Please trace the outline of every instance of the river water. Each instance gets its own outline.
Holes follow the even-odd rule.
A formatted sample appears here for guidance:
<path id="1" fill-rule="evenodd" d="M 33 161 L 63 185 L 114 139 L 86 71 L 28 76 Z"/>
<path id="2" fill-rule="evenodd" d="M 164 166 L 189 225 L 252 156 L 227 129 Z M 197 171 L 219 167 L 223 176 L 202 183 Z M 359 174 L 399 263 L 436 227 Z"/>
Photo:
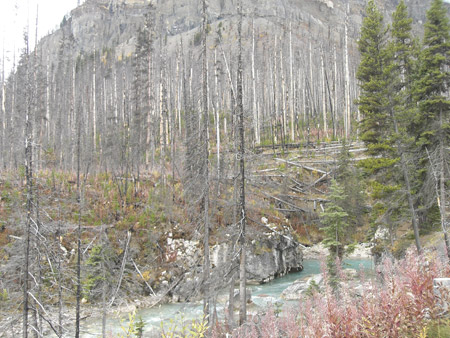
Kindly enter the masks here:
<path id="1" fill-rule="evenodd" d="M 252 294 L 252 301 L 254 304 L 249 307 L 249 311 L 257 311 L 258 307 L 263 307 L 269 304 L 275 304 L 284 305 L 288 303 L 280 298 L 282 292 L 295 281 L 312 275 L 321 273 L 321 265 L 319 260 L 306 260 L 303 262 L 304 268 L 301 272 L 292 273 L 262 285 L 249 286 Z M 170 325 L 171 320 L 175 323 L 182 323 L 183 321 L 202 317 L 202 303 L 176 303 L 174 304 L 165 304 L 149 309 L 142 309 L 138 311 L 136 317 L 140 317 L 145 324 L 144 332 L 154 332 L 161 327 L 163 321 L 166 327 Z M 82 327 L 82 338 L 101 337 L 101 318 L 88 320 Z M 107 332 L 111 333 L 113 336 L 123 332 L 121 326 L 127 326 L 128 315 L 122 315 L 125 320 L 121 322 L 120 318 L 114 317 L 107 318 Z M 345 259 L 343 267 L 360 270 L 361 266 L 364 270 L 373 270 L 373 262 L 369 259 Z M 226 299 L 227 290 L 223 295 L 218 297 L 217 309 L 219 317 L 223 315 L 224 311 L 225 302 L 220 303 L 220 299 Z"/>

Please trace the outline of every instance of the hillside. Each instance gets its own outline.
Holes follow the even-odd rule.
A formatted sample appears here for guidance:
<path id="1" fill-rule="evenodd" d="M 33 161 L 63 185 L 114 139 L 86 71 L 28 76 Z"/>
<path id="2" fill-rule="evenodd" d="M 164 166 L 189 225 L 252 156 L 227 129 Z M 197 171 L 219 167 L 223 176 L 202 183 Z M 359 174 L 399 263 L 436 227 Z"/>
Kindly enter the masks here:
<path id="1" fill-rule="evenodd" d="M 164 122 L 167 138 L 172 131 L 180 133 L 185 119 L 182 115 L 187 106 L 195 109 L 200 102 L 196 88 L 200 88 L 199 66 L 200 8 L 195 1 L 173 1 L 157 2 L 151 12 L 146 1 L 111 1 L 89 0 L 71 12 L 71 16 L 62 20 L 60 29 L 43 38 L 30 56 L 38 83 L 32 98 L 35 103 L 36 133 L 39 139 L 38 157 L 42 159 L 44 151 L 53 151 L 59 167 L 73 167 L 73 158 L 66 156 L 75 152 L 75 125 L 79 109 L 84 110 L 85 132 L 89 139 L 86 144 L 91 159 L 98 158 L 92 151 L 96 150 L 105 155 L 117 151 L 110 148 L 113 136 L 109 134 L 128 117 L 140 126 L 139 137 L 148 149 L 155 147 Z M 355 76 L 359 58 L 356 46 L 364 8 L 364 1 L 267 1 L 245 2 L 243 24 L 244 75 L 247 89 L 244 99 L 247 123 L 253 127 L 249 135 L 251 143 L 268 143 L 271 138 L 280 139 L 282 134 L 291 141 L 303 140 L 307 129 L 320 129 L 328 138 L 336 138 L 356 131 L 354 125 L 359 116 L 354 102 L 358 92 Z M 230 81 L 234 81 L 237 35 L 237 16 L 235 3 L 230 0 L 213 0 L 208 3 L 207 15 L 209 24 L 208 45 L 208 80 L 211 85 L 209 104 L 211 112 L 219 116 L 219 127 L 226 135 L 231 130 L 232 116 L 232 99 Z M 0 159 L 3 167 L 17 166 L 23 157 L 21 133 L 11 131 L 24 129 L 24 115 L 15 113 L 24 109 L 23 92 L 25 77 L 22 59 L 16 72 L 10 76 L 2 93 L 4 104 L 2 110 L 1 140 L 2 155 Z M 146 14 L 150 15 L 150 32 L 144 32 L 152 42 L 152 52 L 147 52 L 147 62 L 135 53 L 139 29 L 143 29 Z M 429 1 L 410 1 L 408 7 L 414 19 L 416 30 L 420 31 Z M 394 1 L 382 1 L 380 5 L 388 21 L 395 5 Z M 136 70 L 136 65 L 141 62 L 147 63 L 144 69 Z M 135 92 L 137 81 L 144 92 Z M 150 154 L 146 154 L 145 164 L 148 165 Z"/>
<path id="2" fill-rule="evenodd" d="M 437 0 L 399 2 L 366 0 L 201 0 L 87 0 L 61 21 L 60 28 L 42 39 L 34 49 L 26 45 L 15 70 L 2 81 L 0 120 L 0 311 L 5 315 L 0 327 L 10 327 L 14 335 L 36 326 L 43 334 L 79 334 L 80 321 L 96 312 L 106 318 L 107 313 L 130 306 L 144 308 L 166 303 L 204 302 L 205 322 L 214 323 L 217 297 L 229 288 L 226 335 L 234 330 L 234 307 L 239 307 L 239 336 L 246 336 L 247 304 L 247 284 L 263 284 L 303 269 L 304 249 L 320 244 L 321 252 L 310 249 L 315 260 L 322 252 L 328 256 L 324 288 L 337 296 L 341 276 L 339 260 L 357 247 L 371 252 L 376 263 L 388 255 L 420 266 L 418 255 L 408 250 L 412 245 L 420 255 L 426 247 L 443 253 L 442 233 L 447 234 L 449 200 L 449 73 L 450 39 L 449 6 Z M 427 320 L 420 309 L 420 324 L 410 332 L 426 329 Z M 447 270 L 438 262 L 435 271 L 421 275 L 424 279 Z M 428 299 L 424 308 L 437 302 Z M 307 292 L 316 296 L 313 285 Z M 427 292 L 433 288 L 428 278 Z M 402 300 L 408 302 L 403 288 Z"/>

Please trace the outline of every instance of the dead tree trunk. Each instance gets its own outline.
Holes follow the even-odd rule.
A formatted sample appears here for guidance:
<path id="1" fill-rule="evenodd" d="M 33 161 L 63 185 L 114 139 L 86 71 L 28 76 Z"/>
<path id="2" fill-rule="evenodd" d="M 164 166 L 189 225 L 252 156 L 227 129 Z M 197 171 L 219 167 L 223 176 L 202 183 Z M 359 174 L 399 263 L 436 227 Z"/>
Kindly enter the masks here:
<path id="1" fill-rule="evenodd" d="M 209 176 L 208 159 L 209 155 L 208 138 L 208 126 L 209 122 L 208 109 L 208 94 L 207 71 L 207 17 L 206 12 L 207 8 L 206 4 L 206 0 L 202 0 L 203 14 L 203 19 L 202 64 L 202 99 L 203 121 L 203 129 L 202 133 L 204 152 L 203 164 L 204 178 L 203 190 L 204 224 L 204 251 L 203 272 L 204 294 L 204 301 L 203 310 L 206 321 L 209 323 L 210 319 L 210 289 L 209 285 L 210 281 L 210 263 L 209 240 L 209 229 L 210 225 L 209 218 Z"/>
<path id="2" fill-rule="evenodd" d="M 30 231 L 32 219 L 33 205 L 33 181 L 32 158 L 32 142 L 33 128 L 32 124 L 33 118 L 32 119 L 30 78 L 29 69 L 29 55 L 28 34 L 25 34 L 26 53 L 25 56 L 27 58 L 26 63 L 27 88 L 25 96 L 26 107 L 25 118 L 26 125 L 25 146 L 25 163 L 26 185 L 26 202 L 27 216 L 25 226 L 24 260 L 23 283 L 23 337 L 28 338 L 28 323 L 29 301 L 29 266 L 30 244 Z"/>
<path id="3" fill-rule="evenodd" d="M 238 4 L 238 11 L 240 16 L 238 28 L 238 41 L 239 45 L 238 50 L 238 62 L 237 85 L 237 108 L 239 128 L 239 140 L 238 155 L 240 167 L 240 190 L 240 199 L 239 203 L 240 215 L 240 232 L 239 236 L 240 250 L 240 299 L 239 322 L 240 325 L 244 324 L 246 320 L 246 247 L 245 249 L 246 235 L 245 190 L 245 149 L 244 126 L 243 95 L 243 75 L 242 52 L 242 1 L 240 0 Z"/>
<path id="4" fill-rule="evenodd" d="M 78 213 L 77 245 L 77 278 L 76 301 L 76 308 L 75 331 L 75 338 L 79 338 L 80 334 L 80 315 L 81 293 L 81 214 L 82 210 L 81 195 L 81 184 L 80 180 L 81 162 L 81 115 L 82 115 L 80 110 L 78 113 L 78 120 L 77 143 L 77 191 Z"/>

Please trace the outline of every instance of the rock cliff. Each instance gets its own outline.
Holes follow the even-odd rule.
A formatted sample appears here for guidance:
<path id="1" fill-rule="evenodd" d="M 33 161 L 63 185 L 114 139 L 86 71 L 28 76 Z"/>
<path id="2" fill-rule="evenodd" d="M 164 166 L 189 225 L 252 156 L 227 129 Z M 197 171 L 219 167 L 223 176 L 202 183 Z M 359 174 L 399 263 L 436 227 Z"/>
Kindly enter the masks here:
<path id="1" fill-rule="evenodd" d="M 301 246 L 295 241 L 289 233 L 266 232 L 265 234 L 260 234 L 247 246 L 247 265 L 248 283 L 258 284 L 265 283 L 273 279 L 284 275 L 290 272 L 297 272 L 303 270 L 303 262 Z M 180 239 L 173 239 L 169 238 L 167 257 L 175 260 L 175 266 L 183 267 L 184 272 L 178 284 L 171 291 L 167 290 L 170 283 L 166 283 L 159 292 L 163 294 L 167 292 L 171 295 L 173 301 L 187 301 L 200 299 L 202 295 L 202 254 L 199 241 L 191 241 Z M 216 293 L 230 283 L 231 273 L 237 267 L 236 250 L 226 242 L 211 248 L 212 281 L 210 286 Z"/>
<path id="2" fill-rule="evenodd" d="M 348 12 L 348 22 L 351 58 L 357 60 L 356 43 L 361 25 L 366 1 L 362 0 L 316 0 L 310 1 L 288 0 L 244 0 L 244 41 L 250 38 L 250 21 L 254 19 L 254 24 L 261 38 L 267 35 L 285 35 L 289 25 L 293 23 L 294 45 L 306 47 L 311 42 L 315 49 L 327 44 L 336 44 L 341 50 L 346 14 Z M 70 17 L 63 19 L 59 29 L 41 40 L 41 46 L 47 55 L 43 60 L 57 61 L 60 42 L 64 36 L 72 36 L 74 43 L 73 57 L 80 53 L 87 53 L 106 48 L 114 49 L 117 57 L 131 55 L 134 51 L 138 29 L 142 26 L 149 2 L 148 0 L 88 0 L 72 11 Z M 172 0 L 166 1 L 158 0 L 154 2 L 156 10 L 158 31 L 167 36 L 168 44 L 174 46 L 181 38 L 185 41 L 190 41 L 201 24 L 201 9 L 199 1 L 185 0 Z M 208 0 L 208 20 L 215 33 L 219 24 L 227 29 L 224 35 L 224 41 L 235 36 L 237 15 L 236 8 L 237 0 Z M 407 5 L 415 23 L 415 29 L 420 31 L 430 0 L 408 0 Z M 378 1 L 378 4 L 388 19 L 397 4 L 396 0 Z"/>

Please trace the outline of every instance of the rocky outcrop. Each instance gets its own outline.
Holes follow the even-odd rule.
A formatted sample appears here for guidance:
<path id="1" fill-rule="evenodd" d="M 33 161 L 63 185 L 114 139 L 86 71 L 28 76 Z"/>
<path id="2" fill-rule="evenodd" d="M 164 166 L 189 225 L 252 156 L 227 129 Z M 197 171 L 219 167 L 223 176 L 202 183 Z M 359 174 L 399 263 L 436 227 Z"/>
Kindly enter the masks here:
<path id="1" fill-rule="evenodd" d="M 260 234 L 247 245 L 247 275 L 248 283 L 259 284 L 264 283 L 291 272 L 297 272 L 303 269 L 303 259 L 301 247 L 289 234 L 271 232 Z M 171 291 L 167 282 L 160 293 L 168 292 L 174 302 L 197 300 L 201 298 L 203 285 L 202 278 L 202 254 L 199 241 L 192 241 L 180 239 L 173 239 L 169 237 L 167 241 L 166 260 L 172 261 L 175 266 L 180 267 L 184 271 L 177 285 Z M 229 282 L 231 274 L 229 273 L 232 268 L 232 257 L 238 257 L 230 244 L 226 242 L 211 248 L 211 255 L 212 281 L 210 281 L 210 289 L 218 291 L 226 286 Z M 234 264 L 236 267 L 237 259 Z"/>
<path id="2" fill-rule="evenodd" d="M 269 234 L 255 239 L 248 245 L 246 263 L 247 276 L 249 283 L 259 284 L 264 283 L 291 272 L 297 272 L 303 270 L 303 258 L 302 251 L 299 244 L 289 235 L 275 234 Z M 220 244 L 212 249 L 211 261 L 213 265 L 219 268 L 229 265 L 229 261 L 232 256 L 232 249 L 228 243 Z"/>

